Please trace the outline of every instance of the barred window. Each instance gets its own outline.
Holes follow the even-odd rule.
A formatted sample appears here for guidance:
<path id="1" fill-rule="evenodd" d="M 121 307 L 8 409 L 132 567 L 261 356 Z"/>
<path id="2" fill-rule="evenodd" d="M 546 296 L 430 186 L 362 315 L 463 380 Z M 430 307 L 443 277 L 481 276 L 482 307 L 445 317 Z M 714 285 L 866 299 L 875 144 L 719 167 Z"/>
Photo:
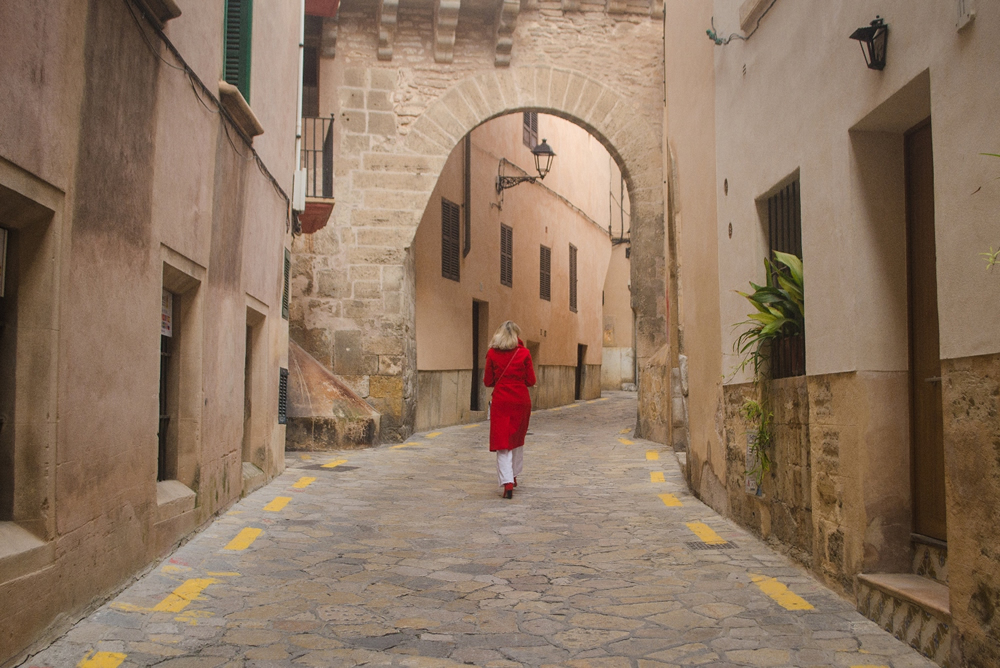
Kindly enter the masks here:
<path id="1" fill-rule="evenodd" d="M 577 248 L 570 243 L 569 250 L 569 278 L 570 310 L 577 313 Z"/>
<path id="2" fill-rule="evenodd" d="M 536 147 L 538 143 L 538 116 L 537 112 L 523 112 L 523 128 L 522 137 L 524 145 L 532 149 Z"/>
<path id="3" fill-rule="evenodd" d="M 513 231 L 511 227 L 501 224 L 501 234 L 500 245 L 501 251 L 500 264 L 501 274 L 500 278 L 501 284 L 508 287 L 512 287 L 513 259 L 512 261 L 513 245 Z"/>
<path id="4" fill-rule="evenodd" d="M 551 301 L 551 248 L 544 246 L 540 246 L 540 298 L 547 301 Z"/>
<path id="5" fill-rule="evenodd" d="M 459 260 L 460 250 L 460 206 L 442 197 L 442 249 L 441 253 L 442 259 L 442 277 L 456 281 L 460 281 L 460 264 Z"/>
<path id="6" fill-rule="evenodd" d="M 802 258 L 801 221 L 799 179 L 794 180 L 767 200 L 769 249 L 769 258 L 773 260 L 775 251 L 784 252 Z M 804 333 L 800 336 L 779 336 L 771 345 L 771 376 L 775 379 L 805 375 L 805 338 Z"/>

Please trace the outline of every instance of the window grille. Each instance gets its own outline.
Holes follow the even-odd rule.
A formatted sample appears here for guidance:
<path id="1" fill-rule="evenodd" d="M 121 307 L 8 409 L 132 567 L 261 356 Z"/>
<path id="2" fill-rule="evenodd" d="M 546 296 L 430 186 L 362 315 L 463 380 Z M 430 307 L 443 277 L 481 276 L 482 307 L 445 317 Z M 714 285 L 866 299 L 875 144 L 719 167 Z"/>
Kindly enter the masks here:
<path id="1" fill-rule="evenodd" d="M 570 310 L 577 313 L 577 248 L 571 244 L 569 247 L 569 276 Z"/>
<path id="2" fill-rule="evenodd" d="M 226 0 L 225 11 L 225 34 L 223 79 L 227 82 L 237 87 L 247 102 L 250 102 L 250 71 L 252 38 L 251 34 L 252 18 L 252 0 Z"/>
<path id="3" fill-rule="evenodd" d="M 287 405 L 288 383 L 288 368 L 279 368 L 279 386 L 278 409 L 278 424 L 287 424 Z"/>
<path id="4" fill-rule="evenodd" d="M 537 112 L 523 112 L 523 128 L 522 137 L 524 145 L 532 149 L 536 147 L 538 143 L 538 116 Z"/>
<path id="5" fill-rule="evenodd" d="M 547 301 L 551 301 L 551 248 L 544 246 L 540 246 L 540 298 Z"/>
<path id="6" fill-rule="evenodd" d="M 452 280 L 460 281 L 460 206 L 442 197 L 442 211 L 441 218 L 442 240 L 441 254 L 442 258 L 442 277 Z"/>
<path id="7" fill-rule="evenodd" d="M 290 282 L 290 251 L 286 248 L 284 251 L 283 278 L 282 313 L 282 317 L 287 320 L 289 319 L 289 304 Z"/>
<path id="8" fill-rule="evenodd" d="M 512 259 L 513 245 L 513 231 L 511 227 L 501 224 L 501 238 L 500 242 L 501 250 L 501 268 L 501 284 L 508 287 L 512 287 L 512 273 L 513 263 Z"/>
<path id="9" fill-rule="evenodd" d="M 769 249 L 769 257 L 773 260 L 775 251 L 784 252 L 802 258 L 800 191 L 799 179 L 796 179 L 767 200 Z M 780 336 L 773 341 L 771 348 L 771 376 L 775 379 L 805 375 L 805 338 L 804 334 L 793 336 Z"/>

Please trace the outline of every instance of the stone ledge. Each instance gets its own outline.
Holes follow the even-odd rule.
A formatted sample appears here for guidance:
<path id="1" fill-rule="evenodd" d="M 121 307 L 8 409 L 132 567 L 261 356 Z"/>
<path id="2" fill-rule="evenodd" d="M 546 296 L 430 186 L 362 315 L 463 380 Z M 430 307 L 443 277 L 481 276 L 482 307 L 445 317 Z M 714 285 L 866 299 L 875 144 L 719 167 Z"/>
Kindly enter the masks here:
<path id="1" fill-rule="evenodd" d="M 155 522 L 159 523 L 171 518 L 193 510 L 196 503 L 196 493 L 177 480 L 157 481 L 157 518 Z"/>
<path id="2" fill-rule="evenodd" d="M 161 29 L 167 21 L 177 18 L 182 14 L 181 10 L 173 0 L 138 0 L 143 7 L 147 16 L 154 20 Z"/>
<path id="3" fill-rule="evenodd" d="M 12 522 L 0 522 L 0 583 L 7 582 L 33 572 L 40 570 L 52 564 L 55 556 L 54 543 L 41 540 L 32 533 Z"/>
<path id="4" fill-rule="evenodd" d="M 264 129 L 255 115 L 250 106 L 237 87 L 220 80 L 218 84 L 221 104 L 226 111 L 242 132 L 250 139 L 264 133 Z"/>
<path id="5" fill-rule="evenodd" d="M 246 496 L 266 483 L 266 474 L 258 467 L 250 462 L 242 462 L 242 496 Z"/>
<path id="6" fill-rule="evenodd" d="M 949 590 L 947 586 L 934 580 L 914 574 L 858 574 L 858 580 L 902 600 L 909 602 L 927 611 L 941 617 L 947 622 L 951 621 Z"/>

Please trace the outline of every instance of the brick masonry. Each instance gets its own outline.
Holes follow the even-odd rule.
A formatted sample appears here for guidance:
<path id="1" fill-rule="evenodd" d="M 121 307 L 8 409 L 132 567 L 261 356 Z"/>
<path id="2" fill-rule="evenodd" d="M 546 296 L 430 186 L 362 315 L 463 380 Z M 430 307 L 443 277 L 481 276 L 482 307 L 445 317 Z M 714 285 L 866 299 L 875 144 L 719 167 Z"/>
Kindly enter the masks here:
<path id="1" fill-rule="evenodd" d="M 335 209 L 327 227 L 295 240 L 292 292 L 291 336 L 382 413 L 381 432 L 387 440 L 399 440 L 412 432 L 416 413 L 415 302 L 414 260 L 409 249 L 431 192 L 451 150 L 470 129 L 491 118 L 531 108 L 572 120 L 596 136 L 622 166 L 632 203 L 632 239 L 633 305 L 637 312 L 637 353 L 641 367 L 666 341 L 664 226 L 662 22 L 645 14 L 609 14 L 604 11 L 563 12 L 557 3 L 539 3 L 521 10 L 513 37 L 511 67 L 499 68 L 494 65 L 494 39 L 490 21 L 463 16 L 459 22 L 452 64 L 434 62 L 432 11 L 415 9 L 399 13 L 391 62 L 377 60 L 378 34 L 374 12 L 344 4 L 340 13 L 335 60 L 323 62 L 325 90 L 335 90 Z M 640 406 L 651 401 L 640 393 Z"/>

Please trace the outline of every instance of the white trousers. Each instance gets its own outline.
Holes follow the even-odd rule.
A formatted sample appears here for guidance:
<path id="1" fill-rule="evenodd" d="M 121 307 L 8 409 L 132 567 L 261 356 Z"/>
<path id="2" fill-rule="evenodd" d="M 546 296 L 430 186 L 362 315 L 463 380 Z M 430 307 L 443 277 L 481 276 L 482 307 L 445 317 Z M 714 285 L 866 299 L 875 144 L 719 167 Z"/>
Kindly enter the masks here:
<path id="1" fill-rule="evenodd" d="M 521 474 L 523 463 L 523 446 L 508 450 L 500 450 L 496 451 L 498 480 L 500 485 L 502 486 L 508 483 L 513 483 L 515 477 Z"/>

